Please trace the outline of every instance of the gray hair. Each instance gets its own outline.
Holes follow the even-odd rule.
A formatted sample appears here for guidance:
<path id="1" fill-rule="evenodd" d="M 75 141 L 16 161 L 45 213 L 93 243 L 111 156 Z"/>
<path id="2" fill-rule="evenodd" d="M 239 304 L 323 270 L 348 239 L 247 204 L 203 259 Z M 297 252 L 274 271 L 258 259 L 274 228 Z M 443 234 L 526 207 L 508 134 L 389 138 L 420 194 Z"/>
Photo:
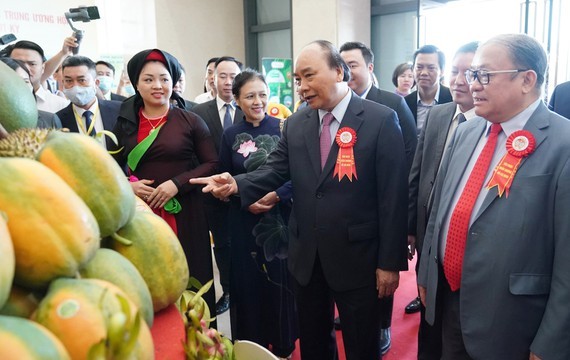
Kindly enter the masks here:
<path id="1" fill-rule="evenodd" d="M 548 64 L 546 52 L 541 44 L 535 39 L 525 34 L 501 34 L 490 39 L 483 45 L 496 44 L 506 48 L 513 63 L 520 69 L 526 69 L 533 70 L 537 75 L 536 88 L 541 89 L 545 81 L 545 76 Z"/>

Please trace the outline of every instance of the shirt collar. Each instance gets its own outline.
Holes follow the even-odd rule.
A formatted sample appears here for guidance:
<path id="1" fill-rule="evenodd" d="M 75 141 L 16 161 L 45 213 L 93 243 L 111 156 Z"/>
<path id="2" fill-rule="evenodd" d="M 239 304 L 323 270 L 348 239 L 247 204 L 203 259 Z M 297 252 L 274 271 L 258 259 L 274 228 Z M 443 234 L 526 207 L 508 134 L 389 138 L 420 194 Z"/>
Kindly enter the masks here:
<path id="1" fill-rule="evenodd" d="M 84 112 L 88 110 L 92 112 L 92 114 L 96 114 L 98 109 L 98 99 L 96 98 L 94 104 L 93 102 L 92 106 L 87 109 L 82 108 L 72 103 L 72 106 L 75 112 L 81 117 L 82 117 Z"/>
<path id="2" fill-rule="evenodd" d="M 508 138 L 514 131 L 520 130 L 524 128 L 529 119 L 537 108 L 542 100 L 539 98 L 525 109 L 510 119 L 506 121 L 501 123 L 502 130 Z M 487 131 L 488 131 L 492 123 L 488 121 L 487 124 Z"/>
<path id="3" fill-rule="evenodd" d="M 47 91 L 44 87 L 40 85 L 40 86 L 36 92 L 35 93 L 36 96 L 39 100 L 46 101 L 47 95 Z"/>
<path id="4" fill-rule="evenodd" d="M 359 95 L 361 98 L 366 99 L 367 96 L 369 92 L 373 85 L 372 81 L 370 81 L 369 85 L 366 89 L 363 94 Z"/>
<path id="5" fill-rule="evenodd" d="M 218 110 L 219 110 L 220 112 L 225 105 L 227 103 L 218 96 L 216 96 L 216 101 Z M 229 103 L 233 110 L 234 108 L 235 110 L 235 103 L 236 102 L 232 101 Z"/>
<path id="6" fill-rule="evenodd" d="M 438 102 L 441 87 L 438 82 L 436 94 L 435 95 L 433 104 L 425 104 L 428 106 L 432 105 L 439 104 L 439 100 Z M 421 102 L 419 89 L 418 88 L 417 95 L 417 103 L 421 105 L 423 105 L 423 103 Z"/>
<path id="7" fill-rule="evenodd" d="M 352 96 L 353 92 L 349 87 L 346 95 L 340 101 L 334 108 L 331 112 L 336 120 L 340 123 L 342 120 L 346 112 Z M 318 112 L 321 125 L 322 123 L 323 116 L 329 112 L 327 110 L 318 109 Z"/>
<path id="8" fill-rule="evenodd" d="M 459 107 L 459 105 L 456 105 L 456 110 L 453 118 L 454 118 L 460 113 L 462 113 L 465 117 L 466 121 L 470 120 L 478 115 L 475 114 L 475 110 L 474 107 L 469 110 L 465 112 L 462 112 Z"/>

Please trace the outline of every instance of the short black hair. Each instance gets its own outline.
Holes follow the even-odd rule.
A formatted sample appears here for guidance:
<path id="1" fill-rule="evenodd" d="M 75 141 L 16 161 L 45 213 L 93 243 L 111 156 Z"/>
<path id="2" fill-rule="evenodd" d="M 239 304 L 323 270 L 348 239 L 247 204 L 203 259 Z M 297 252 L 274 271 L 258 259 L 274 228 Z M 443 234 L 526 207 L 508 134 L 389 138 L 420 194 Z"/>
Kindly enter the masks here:
<path id="1" fill-rule="evenodd" d="M 473 41 L 459 47 L 455 53 L 454 57 L 455 57 L 460 54 L 467 53 L 475 53 L 477 50 L 479 46 L 479 42 L 477 41 Z"/>
<path id="2" fill-rule="evenodd" d="M 241 88 L 247 83 L 253 80 L 258 79 L 262 81 L 267 86 L 265 78 L 262 74 L 255 70 L 250 68 L 246 68 L 246 69 L 239 73 L 234 79 L 232 86 L 232 91 L 234 99 L 238 99 L 240 94 Z"/>
<path id="3" fill-rule="evenodd" d="M 2 56 L 10 57 L 13 50 L 17 49 L 21 49 L 32 50 L 38 52 L 44 63 L 47 59 L 45 57 L 43 49 L 36 43 L 30 41 L 24 40 L 20 40 L 22 41 L 19 41 L 14 44 L 8 46 L 2 50 L 1 55 Z"/>
<path id="4" fill-rule="evenodd" d="M 219 57 L 214 57 L 212 58 L 211 58 L 207 61 L 206 68 L 212 63 L 214 63 L 214 64 L 218 61 Z"/>
<path id="5" fill-rule="evenodd" d="M 413 62 L 415 66 L 416 59 L 419 54 L 437 54 L 438 58 L 438 62 L 441 72 L 443 73 L 445 66 L 445 56 L 444 54 L 437 46 L 433 45 L 424 45 L 415 51 L 413 55 Z"/>
<path id="6" fill-rule="evenodd" d="M 230 56 L 224 56 L 217 58 L 217 60 L 215 62 L 215 68 L 217 68 L 220 63 L 225 61 L 234 62 L 236 63 L 240 70 L 240 72 L 243 68 L 243 63 L 235 58 Z"/>
<path id="7" fill-rule="evenodd" d="M 0 57 L 0 61 L 4 63 L 8 66 L 13 70 L 15 71 L 19 68 L 23 69 L 30 77 L 30 73 L 25 63 L 19 60 L 10 58 L 11 57 Z"/>
<path id="8" fill-rule="evenodd" d="M 112 70 L 113 74 L 114 76 L 116 71 L 114 66 L 110 63 L 102 60 L 100 60 L 95 63 L 97 65 L 103 65 L 107 67 Z"/>
<path id="9" fill-rule="evenodd" d="M 319 45 L 322 49 L 326 51 L 326 56 L 328 64 L 330 69 L 342 68 L 344 73 L 342 81 L 347 82 L 350 80 L 350 70 L 348 66 L 345 61 L 341 57 L 339 52 L 334 45 L 330 42 L 326 40 L 315 40 L 308 45 L 315 44 Z"/>
<path id="10" fill-rule="evenodd" d="M 397 66 L 396 67 L 393 73 L 392 78 L 392 82 L 394 86 L 398 87 L 398 77 L 402 74 L 407 70 L 412 70 L 412 64 L 408 62 L 404 63 L 402 63 Z M 415 80 L 414 83 L 415 85 Z"/>
<path id="11" fill-rule="evenodd" d="M 356 49 L 360 50 L 363 57 L 367 65 L 374 62 L 374 55 L 370 48 L 365 45 L 364 43 L 360 42 L 346 42 L 340 47 L 339 52 L 341 53 L 345 51 L 356 50 Z"/>
<path id="12" fill-rule="evenodd" d="M 86 66 L 90 72 L 91 71 L 94 75 L 94 79 L 96 76 L 96 64 L 89 58 L 84 56 L 76 55 L 75 56 L 71 56 L 66 58 L 63 62 L 61 67 L 62 71 L 63 72 L 66 67 L 71 67 Z"/>

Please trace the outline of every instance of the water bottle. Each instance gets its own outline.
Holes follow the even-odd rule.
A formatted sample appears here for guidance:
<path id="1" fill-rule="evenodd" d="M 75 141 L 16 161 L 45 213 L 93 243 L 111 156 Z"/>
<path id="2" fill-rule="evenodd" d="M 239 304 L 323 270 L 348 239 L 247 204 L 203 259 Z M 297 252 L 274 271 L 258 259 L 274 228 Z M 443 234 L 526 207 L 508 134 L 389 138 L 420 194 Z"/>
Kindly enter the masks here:
<path id="1" fill-rule="evenodd" d="M 84 31 L 82 30 L 76 30 L 73 35 L 76 39 L 78 46 L 72 49 L 72 53 L 75 55 L 77 55 L 79 50 L 79 46 L 81 42 L 84 35 Z"/>

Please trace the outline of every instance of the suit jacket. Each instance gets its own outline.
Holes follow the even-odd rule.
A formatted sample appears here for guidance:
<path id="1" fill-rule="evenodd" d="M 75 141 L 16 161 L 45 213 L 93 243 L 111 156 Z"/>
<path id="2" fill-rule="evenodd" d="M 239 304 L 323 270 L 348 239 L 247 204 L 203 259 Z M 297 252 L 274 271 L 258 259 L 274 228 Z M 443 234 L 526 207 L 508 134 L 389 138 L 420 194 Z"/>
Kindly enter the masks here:
<path id="1" fill-rule="evenodd" d="M 565 117 L 570 119 L 570 81 L 557 85 L 550 99 L 549 108 L 553 111 Z"/>
<path id="2" fill-rule="evenodd" d="M 127 97 L 111 92 L 111 97 L 110 95 L 111 100 L 117 101 L 121 101 L 121 102 L 127 98 Z"/>
<path id="3" fill-rule="evenodd" d="M 418 140 L 416 126 L 413 114 L 411 112 L 402 97 L 391 92 L 385 91 L 372 86 L 366 97 L 367 100 L 371 100 L 386 106 L 394 110 L 397 114 L 404 141 L 406 156 L 408 167 L 408 173 L 411 168 Z"/>
<path id="4" fill-rule="evenodd" d="M 414 117 L 415 121 L 417 125 L 417 110 L 418 94 L 417 90 L 408 95 L 404 98 L 406 103 L 410 109 Z M 453 101 L 453 99 L 449 88 L 442 85 L 440 85 L 440 89 L 439 96 L 436 103 L 441 104 L 448 103 Z"/>
<path id="5" fill-rule="evenodd" d="M 416 249 L 421 253 L 424 236 L 427 225 L 427 221 L 431 208 L 432 202 L 430 201 L 432 192 L 441 162 L 448 133 L 451 124 L 457 107 L 456 103 L 453 102 L 434 106 L 430 111 L 421 132 L 409 178 L 409 193 L 408 234 L 416 236 Z"/>
<path id="6" fill-rule="evenodd" d="M 291 273 L 301 285 L 308 285 L 318 255 L 327 282 L 334 291 L 346 291 L 376 283 L 375 272 L 377 268 L 396 271 L 407 269 L 406 205 L 407 193 L 405 151 L 395 112 L 374 102 L 364 100 L 353 94 L 340 126 L 354 129 L 357 138 L 354 147 L 354 154 L 357 177 L 350 181 L 345 177 L 340 180 L 332 175 L 340 147 L 334 141 L 323 171 L 320 164 L 319 132 L 320 124 L 318 111 L 308 108 L 298 111 L 285 121 L 282 136 L 277 148 L 270 154 L 267 164 L 253 172 L 236 176 L 243 207 L 247 207 L 267 193 L 277 188 L 290 179 L 294 190 L 294 201 L 289 223 L 289 249 L 288 266 Z"/>
<path id="7" fill-rule="evenodd" d="M 102 100 L 98 99 L 98 105 L 103 124 L 104 130 L 113 131 L 118 117 L 121 105 L 121 102 L 115 101 Z M 72 104 L 69 105 L 55 114 L 60 118 L 63 128 L 68 128 L 72 132 L 79 132 L 76 119 L 73 111 Z M 107 150 L 115 147 L 110 138 L 106 136 Z"/>
<path id="8" fill-rule="evenodd" d="M 465 252 L 460 292 L 460 319 L 464 342 L 469 355 L 475 359 L 528 359 L 529 349 L 543 359 L 570 359 L 570 345 L 567 332 L 570 321 L 570 262 L 567 258 L 570 251 L 570 155 L 570 122 L 562 117 L 551 112 L 541 102 L 524 127 L 536 138 L 536 150 L 529 156 L 522 159 L 511 186 L 509 196 L 498 197 L 496 187 L 490 190 L 469 229 Z M 438 275 L 439 242 L 443 221 L 450 210 L 453 195 L 478 141 L 486 127 L 486 120 L 477 117 L 461 125 L 457 130 L 441 168 L 436 187 L 433 208 L 425 238 L 418 282 L 427 288 L 426 320 L 433 323 Z"/>
<path id="9" fill-rule="evenodd" d="M 208 127 L 213 138 L 216 150 L 219 155 L 221 137 L 222 139 L 223 129 L 222 122 L 219 115 L 216 99 L 214 99 L 207 102 L 201 104 L 197 104 L 193 107 L 191 111 L 195 113 L 201 117 L 206 123 Z M 234 123 L 238 123 L 243 121 L 244 113 L 236 106 L 234 117 Z"/>

